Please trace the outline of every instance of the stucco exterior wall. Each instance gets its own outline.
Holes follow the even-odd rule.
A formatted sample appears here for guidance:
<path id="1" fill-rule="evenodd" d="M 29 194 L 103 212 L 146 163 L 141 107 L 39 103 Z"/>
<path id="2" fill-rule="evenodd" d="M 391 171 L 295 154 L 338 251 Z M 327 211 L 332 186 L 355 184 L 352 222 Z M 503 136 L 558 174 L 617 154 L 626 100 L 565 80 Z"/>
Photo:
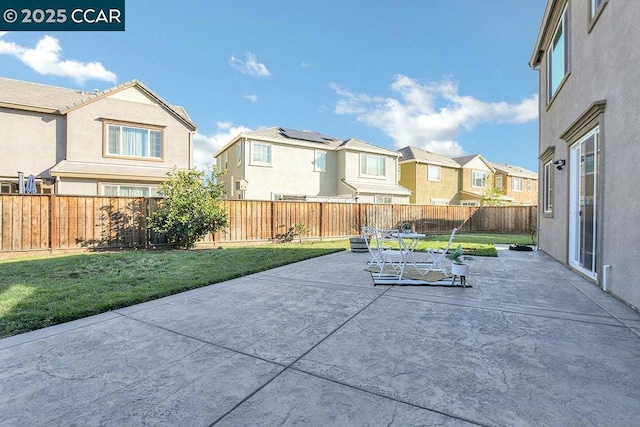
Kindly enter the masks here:
<path id="1" fill-rule="evenodd" d="M 67 113 L 67 160 L 74 161 L 147 166 L 189 168 L 192 163 L 191 158 L 190 145 L 191 131 L 173 115 L 163 107 L 149 99 L 149 103 L 133 102 L 110 97 L 106 97 L 78 108 Z M 107 155 L 105 147 L 105 121 L 122 122 L 140 126 L 159 126 L 163 128 L 163 159 L 159 161 L 154 159 L 149 160 Z M 134 87 L 126 90 L 136 90 Z"/>
<path id="2" fill-rule="evenodd" d="M 570 145 L 561 136 L 596 101 L 605 100 L 606 104 L 600 129 L 600 145 L 598 166 L 600 173 L 598 187 L 597 283 L 603 286 L 603 265 L 611 265 L 608 290 L 636 307 L 640 307 L 640 286 L 636 278 L 640 276 L 640 267 L 634 250 L 629 250 L 629 245 L 640 241 L 640 229 L 636 226 L 640 204 L 636 195 L 640 184 L 640 176 L 634 172 L 640 161 L 637 139 L 640 134 L 640 87 L 638 80 L 640 60 L 640 1 L 609 1 L 590 31 L 588 2 L 574 0 L 569 2 L 569 61 L 570 73 L 550 104 L 546 101 L 548 46 L 539 66 L 540 88 L 540 135 L 539 152 L 543 153 L 550 147 L 556 147 L 552 160 L 565 159 L 568 165 L 561 171 L 554 170 L 554 191 L 552 216 L 540 211 L 538 237 L 540 248 L 561 262 L 568 263 L 569 196 L 570 174 L 575 165 L 570 165 Z"/>
<path id="3" fill-rule="evenodd" d="M 255 200 L 271 200 L 274 194 L 326 196 L 335 195 L 336 187 L 335 181 L 336 171 L 336 152 L 326 151 L 326 172 L 315 171 L 315 149 L 310 147 L 300 147 L 271 143 L 271 156 L 272 164 L 269 166 L 253 164 L 250 159 L 251 142 L 250 138 L 245 144 L 244 177 L 248 183 L 245 198 Z M 236 181 L 242 175 L 241 171 L 236 170 Z M 235 144 L 230 149 L 235 153 Z"/>
<path id="4" fill-rule="evenodd" d="M 95 196 L 99 193 L 97 180 L 74 178 L 60 178 L 56 184 L 56 194 L 67 195 L 90 196 Z"/>
<path id="5" fill-rule="evenodd" d="M 65 117 L 58 115 L 13 110 L 0 108 L 0 141 L 2 141 L 2 154 L 0 158 L 0 177 L 17 177 L 17 171 L 24 172 L 25 176 L 31 175 L 49 177 L 48 170 L 64 157 L 64 139 L 66 131 Z"/>

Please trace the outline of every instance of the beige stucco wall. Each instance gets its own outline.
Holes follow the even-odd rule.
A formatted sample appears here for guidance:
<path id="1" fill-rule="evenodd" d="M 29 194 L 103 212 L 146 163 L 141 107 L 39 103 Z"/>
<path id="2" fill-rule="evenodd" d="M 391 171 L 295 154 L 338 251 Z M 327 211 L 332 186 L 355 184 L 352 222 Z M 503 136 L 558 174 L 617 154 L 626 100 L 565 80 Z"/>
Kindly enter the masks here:
<path id="1" fill-rule="evenodd" d="M 99 194 L 98 187 L 98 183 L 93 179 L 65 178 L 59 178 L 56 184 L 56 194 L 66 195 L 95 196 Z"/>
<path id="2" fill-rule="evenodd" d="M 67 160 L 72 161 L 91 162 L 140 166 L 148 166 L 188 168 L 192 165 L 190 147 L 191 130 L 164 108 L 149 98 L 149 103 L 132 102 L 106 97 L 85 105 L 67 113 Z M 162 161 L 106 156 L 105 146 L 105 121 L 125 122 L 144 127 L 146 125 L 161 126 L 163 130 L 163 157 Z M 133 87 L 126 90 L 138 90 Z"/>
<path id="3" fill-rule="evenodd" d="M 48 170 L 64 157 L 64 138 L 66 129 L 64 116 L 49 114 L 11 110 L 0 107 L 0 146 L 2 150 L 0 157 L 0 177 L 17 177 L 17 171 L 23 171 L 26 177 L 31 174 L 38 176 L 50 177 Z"/>
<path id="4" fill-rule="evenodd" d="M 560 137 L 595 101 L 606 100 L 606 106 L 600 131 L 600 148 L 598 165 L 600 172 L 598 210 L 597 282 L 602 286 L 603 265 L 611 265 L 608 287 L 609 291 L 636 307 L 640 307 L 640 285 L 636 279 L 640 276 L 640 267 L 634 250 L 629 250 L 629 245 L 640 241 L 640 229 L 636 225 L 640 204 L 636 196 L 640 183 L 640 175 L 633 173 L 640 162 L 640 152 L 637 141 L 640 130 L 640 85 L 637 80 L 640 64 L 640 1 L 609 1 L 589 33 L 588 1 L 572 0 L 569 6 L 569 37 L 570 73 L 549 106 L 546 101 L 546 79 L 547 53 L 543 57 L 539 68 L 540 88 L 540 135 L 539 152 L 543 153 L 550 147 L 555 147 L 553 160 L 566 159 L 568 164 L 562 171 L 554 170 L 554 208 L 552 216 L 540 211 L 538 237 L 540 248 L 562 263 L 568 263 L 568 222 L 569 178 L 573 165 L 569 164 L 569 144 Z"/>

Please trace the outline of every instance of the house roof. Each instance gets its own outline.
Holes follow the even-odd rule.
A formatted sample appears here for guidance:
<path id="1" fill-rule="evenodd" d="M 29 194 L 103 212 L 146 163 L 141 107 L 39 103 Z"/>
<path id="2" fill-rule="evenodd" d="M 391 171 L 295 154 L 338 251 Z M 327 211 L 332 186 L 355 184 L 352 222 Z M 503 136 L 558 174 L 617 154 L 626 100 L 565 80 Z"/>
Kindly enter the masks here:
<path id="1" fill-rule="evenodd" d="M 375 153 L 399 157 L 398 153 L 355 138 L 345 140 L 312 131 L 304 130 L 301 131 L 287 128 L 277 127 L 271 127 L 242 133 L 226 144 L 213 155 L 217 157 L 231 146 L 240 138 L 258 139 L 269 142 L 284 144 L 309 146 L 331 150 L 350 149 Z"/>
<path id="2" fill-rule="evenodd" d="M 388 155 L 391 156 L 400 157 L 401 154 L 399 152 L 390 150 L 370 143 L 356 138 L 350 138 L 341 144 L 340 148 L 344 148 L 355 149 L 359 151 L 365 151 Z"/>
<path id="3" fill-rule="evenodd" d="M 493 171 L 495 170 L 489 161 L 486 160 L 482 155 L 478 154 L 473 154 L 475 155 L 471 155 L 460 157 L 454 158 L 453 160 L 459 164 L 457 165 L 464 167 L 466 166 L 474 160 L 477 159 L 485 163 L 489 170 Z"/>
<path id="4" fill-rule="evenodd" d="M 173 170 L 172 168 L 165 168 L 154 166 L 132 166 L 116 164 L 111 164 L 84 162 L 76 162 L 63 160 L 50 169 L 51 176 L 62 176 L 107 177 L 111 176 L 118 179 L 126 179 L 160 181 L 167 178 L 167 173 Z"/>
<path id="5" fill-rule="evenodd" d="M 548 0 L 545 9 L 536 41 L 529 63 L 530 68 L 535 68 L 540 65 L 545 48 L 549 45 L 551 34 L 552 24 L 557 21 L 562 10 L 560 6 L 563 6 L 562 2 L 555 0 Z"/>
<path id="6" fill-rule="evenodd" d="M 403 155 L 399 162 L 411 161 L 415 161 L 419 163 L 425 163 L 455 168 L 459 168 L 460 166 L 456 161 L 448 157 L 416 147 L 408 146 L 398 150 Z"/>
<path id="7" fill-rule="evenodd" d="M 506 174 L 510 176 L 522 177 L 526 178 L 537 179 L 538 175 L 537 173 L 520 167 L 501 163 L 492 162 L 491 164 L 496 170 Z"/>
<path id="8" fill-rule="evenodd" d="M 377 194 L 386 194 L 403 195 L 408 196 L 412 194 L 412 192 L 404 187 L 399 185 L 387 184 L 372 183 L 368 183 L 349 181 L 343 179 L 342 182 L 349 187 L 356 191 L 360 193 Z"/>
<path id="9" fill-rule="evenodd" d="M 139 81 L 133 80 L 102 91 L 89 92 L 11 79 L 0 77 L 0 107 L 54 114 L 65 114 L 77 108 L 131 87 L 136 87 L 168 110 L 191 129 L 195 131 L 196 127 L 187 114 L 184 108 L 175 106 L 169 104 Z"/>

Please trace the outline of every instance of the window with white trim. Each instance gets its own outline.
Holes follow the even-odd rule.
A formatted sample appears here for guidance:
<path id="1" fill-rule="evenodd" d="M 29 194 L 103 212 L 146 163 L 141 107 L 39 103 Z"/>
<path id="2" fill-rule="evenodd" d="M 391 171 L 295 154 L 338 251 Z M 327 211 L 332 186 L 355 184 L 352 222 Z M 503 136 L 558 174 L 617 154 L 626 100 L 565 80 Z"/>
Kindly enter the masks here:
<path id="1" fill-rule="evenodd" d="M 461 205 L 464 206 L 480 206 L 480 201 L 476 200 L 464 200 L 466 201 L 461 201 Z"/>
<path id="2" fill-rule="evenodd" d="M 553 210 L 553 164 L 552 160 L 550 160 L 544 164 L 543 171 L 543 211 L 546 213 L 551 213 Z"/>
<path id="3" fill-rule="evenodd" d="M 548 63 L 548 76 L 547 80 L 548 90 L 548 102 L 552 99 L 568 72 L 568 43 L 567 20 L 567 9 L 566 5 L 555 31 L 549 48 Z"/>
<path id="4" fill-rule="evenodd" d="M 449 204 L 449 200 L 447 199 L 430 199 L 430 203 L 431 205 L 442 206 L 448 206 Z"/>
<path id="5" fill-rule="evenodd" d="M 439 182 L 441 179 L 441 167 L 437 165 L 433 165 L 429 164 L 428 167 L 428 181 L 435 181 Z"/>
<path id="6" fill-rule="evenodd" d="M 144 186 L 140 185 L 118 184 L 102 184 L 102 195 L 112 197 L 118 196 L 127 197 L 159 197 L 160 194 L 157 186 Z"/>
<path id="7" fill-rule="evenodd" d="M 501 176 L 496 176 L 495 181 L 495 186 L 497 190 L 502 191 L 503 187 L 503 177 Z"/>
<path id="8" fill-rule="evenodd" d="M 251 165 L 265 165 L 270 166 L 272 163 L 272 145 L 268 143 L 264 143 L 255 141 L 251 141 Z"/>
<path id="9" fill-rule="evenodd" d="M 517 192 L 522 192 L 523 190 L 523 181 L 521 177 L 512 177 L 511 183 L 512 191 Z"/>
<path id="10" fill-rule="evenodd" d="M 377 204 L 392 204 L 393 199 L 391 195 L 386 195 L 376 194 L 374 197 L 374 203 Z"/>
<path id="11" fill-rule="evenodd" d="M 386 157 L 377 155 L 367 154 L 362 153 L 360 156 L 360 174 L 364 176 L 375 177 L 386 177 Z"/>
<path id="12" fill-rule="evenodd" d="M 238 142 L 237 145 L 236 149 L 237 161 L 237 166 L 240 166 L 242 163 L 242 142 Z"/>
<path id="13" fill-rule="evenodd" d="M 472 171 L 472 187 L 478 188 L 482 188 L 486 187 L 486 172 L 482 171 Z"/>
<path id="14" fill-rule="evenodd" d="M 158 129 L 112 124 L 107 124 L 107 155 L 155 159 L 161 159 L 163 154 L 163 131 Z"/>
<path id="15" fill-rule="evenodd" d="M 326 171 L 326 151 L 322 150 L 315 150 L 315 156 L 314 169 L 315 171 L 324 172 Z"/>

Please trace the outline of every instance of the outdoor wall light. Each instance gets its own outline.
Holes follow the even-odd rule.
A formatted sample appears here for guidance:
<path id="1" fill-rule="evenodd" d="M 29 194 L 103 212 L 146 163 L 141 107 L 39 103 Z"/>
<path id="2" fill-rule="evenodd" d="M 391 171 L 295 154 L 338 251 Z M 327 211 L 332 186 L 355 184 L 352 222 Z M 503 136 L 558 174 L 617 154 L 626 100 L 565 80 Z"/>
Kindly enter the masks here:
<path id="1" fill-rule="evenodd" d="M 565 167 L 566 161 L 563 159 L 561 159 L 554 162 L 555 165 L 558 170 L 563 170 L 564 165 Z"/>

